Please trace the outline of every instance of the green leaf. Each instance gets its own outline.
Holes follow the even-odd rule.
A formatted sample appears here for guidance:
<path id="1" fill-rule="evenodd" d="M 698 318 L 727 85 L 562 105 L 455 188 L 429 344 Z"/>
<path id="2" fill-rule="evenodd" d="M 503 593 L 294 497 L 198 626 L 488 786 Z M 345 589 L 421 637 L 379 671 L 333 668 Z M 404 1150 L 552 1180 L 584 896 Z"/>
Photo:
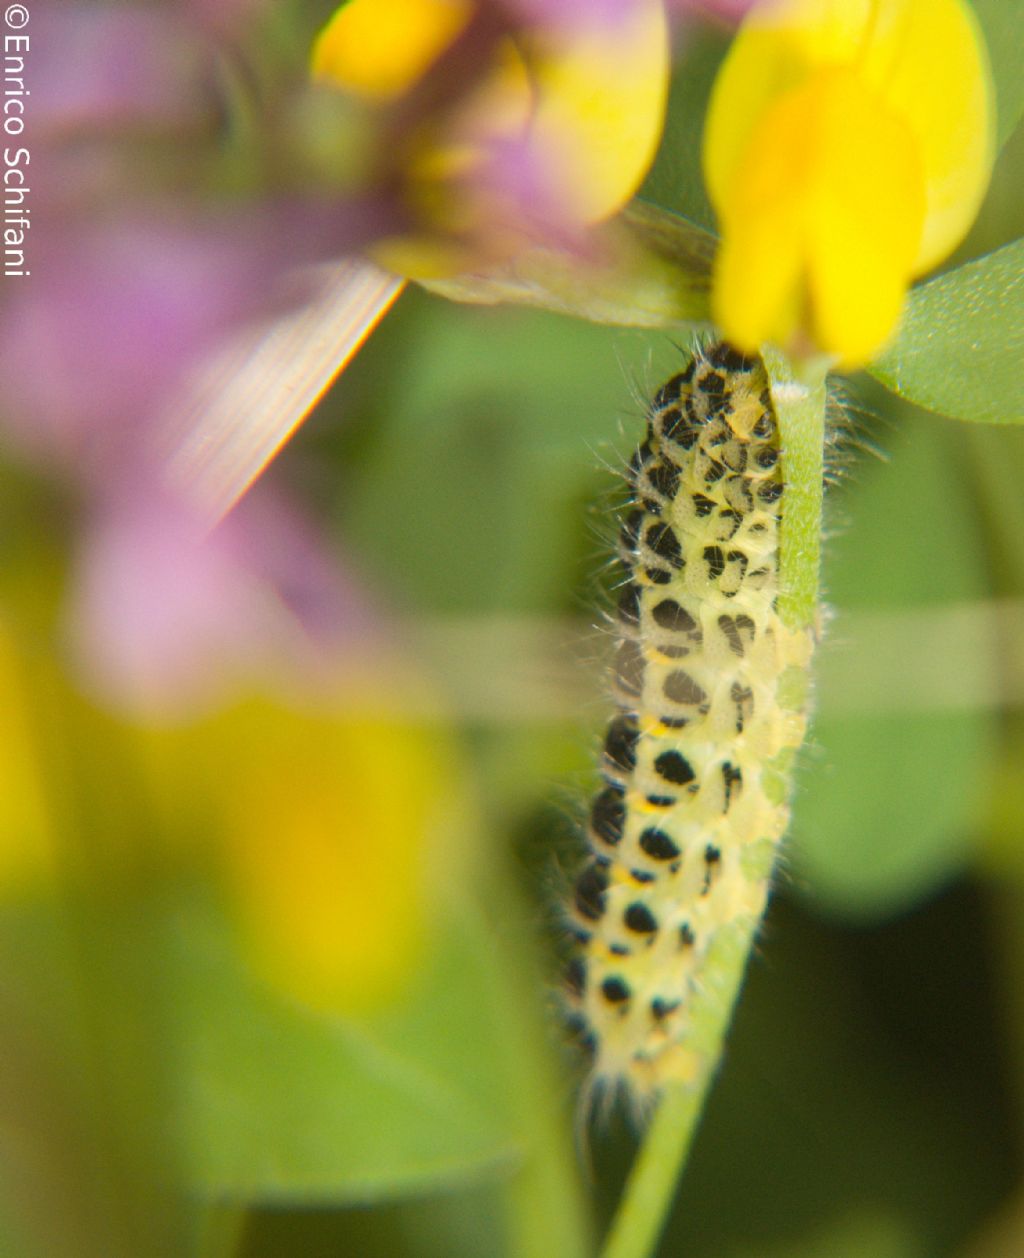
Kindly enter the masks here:
<path id="1" fill-rule="evenodd" d="M 214 920 L 196 912 L 183 919 L 172 954 L 171 991 L 179 1018 L 182 1079 L 180 1116 L 186 1165 L 199 1186 L 213 1195 L 358 1204 L 442 1187 L 510 1167 L 518 1154 L 512 1100 L 500 1079 L 503 1050 L 490 1010 L 493 979 L 487 959 L 488 942 L 464 922 L 449 932 L 400 1009 L 367 1025 L 315 1015 L 262 988 L 242 970 Z"/>
<path id="2" fill-rule="evenodd" d="M 918 416 L 901 420 L 898 434 L 887 435 L 892 461 L 859 468 L 839 512 L 851 521 L 825 549 L 825 586 L 838 609 L 818 655 L 820 717 L 814 722 L 794 805 L 794 854 L 798 881 L 816 901 L 843 915 L 869 918 L 899 911 L 922 898 L 959 871 L 971 857 L 973 830 L 995 736 L 995 721 L 984 690 L 972 684 L 984 665 L 978 635 L 957 633 L 949 606 L 970 606 L 986 595 L 986 573 L 977 556 L 984 551 L 969 487 L 956 457 L 957 428 Z M 955 630 L 951 644 L 938 632 L 951 618 Z"/>
<path id="3" fill-rule="evenodd" d="M 997 122 L 997 143 L 1000 148 L 1013 132 L 1024 113 L 1024 75 L 1020 72 L 1024 61 L 1024 27 L 1019 0 L 973 0 L 973 5 L 983 30 L 990 57 L 996 92 Z"/>
<path id="4" fill-rule="evenodd" d="M 612 221 L 592 230 L 587 256 L 549 248 L 536 248 L 522 252 L 500 269 L 420 282 L 429 290 L 454 301 L 482 304 L 509 303 L 540 307 L 595 322 L 640 327 L 654 327 L 683 323 L 705 324 L 709 317 L 708 298 L 714 237 L 695 223 L 637 200 Z"/>
<path id="5" fill-rule="evenodd" d="M 925 408 L 963 420 L 998 423 L 1024 423 L 1024 388 L 1021 377 L 1021 364 L 1024 359 L 1024 240 L 1019 240 L 912 290 L 897 338 L 870 368 L 871 373 L 897 394 Z"/>
<path id="6" fill-rule="evenodd" d="M 821 905 L 842 916 L 871 919 L 901 912 L 956 876 L 971 858 L 972 822 L 980 802 L 980 781 L 994 745 L 991 722 L 984 714 L 934 713 L 885 717 L 877 715 L 822 719 L 814 725 L 813 739 L 820 753 L 807 759 L 795 807 L 799 876 L 808 880 L 812 897 Z"/>

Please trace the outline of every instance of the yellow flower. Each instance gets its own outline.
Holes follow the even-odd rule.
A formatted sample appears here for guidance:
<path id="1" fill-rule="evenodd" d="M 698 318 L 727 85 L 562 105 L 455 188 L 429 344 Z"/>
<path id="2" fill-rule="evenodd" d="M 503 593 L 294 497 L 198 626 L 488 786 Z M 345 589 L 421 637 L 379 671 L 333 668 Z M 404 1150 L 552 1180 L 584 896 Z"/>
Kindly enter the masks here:
<path id="1" fill-rule="evenodd" d="M 233 900 L 257 966 L 279 985 L 315 1006 L 351 1008 L 386 1000 L 402 979 L 415 971 L 427 937 L 431 882 L 429 860 L 443 845 L 440 781 L 446 781 L 448 766 L 435 748 L 431 730 L 396 721 L 319 722 L 292 718 L 282 723 L 279 712 L 263 729 L 268 738 L 248 744 L 256 756 L 247 785 L 228 799 L 228 871 Z"/>
<path id="2" fill-rule="evenodd" d="M 609 217 L 634 193 L 654 157 L 663 121 L 669 70 L 667 29 L 662 0 L 630 0 L 619 17 L 588 13 L 581 5 L 579 19 L 518 29 L 511 35 L 477 41 L 484 68 L 463 55 L 452 70 L 455 104 L 418 114 L 397 143 L 405 209 L 415 224 L 408 233 L 383 241 L 377 258 L 401 273 L 427 277 L 462 270 L 482 256 L 506 256 L 524 243 L 530 232 L 529 211 L 546 199 L 530 183 L 543 184 L 548 204 L 539 206 L 548 226 L 574 229 Z M 352 0 L 337 11 L 315 43 L 312 60 L 313 77 L 381 111 L 413 93 L 459 39 L 472 42 L 477 7 L 468 0 Z"/>
<path id="3" fill-rule="evenodd" d="M 315 78 L 331 81 L 356 96 L 375 101 L 390 101 L 409 89 L 465 28 L 473 14 L 470 0 L 352 0 L 338 9 L 319 36 L 313 48 L 312 68 Z"/>
<path id="4" fill-rule="evenodd" d="M 422 696 L 424 716 L 403 713 L 391 690 L 376 688 L 359 699 L 344 691 L 344 707 L 329 703 L 320 711 L 266 699 L 251 699 L 192 730 L 190 760 L 204 759 L 220 843 L 214 857 L 243 951 L 255 971 L 277 989 L 316 1009 L 358 1013 L 390 1002 L 421 969 L 443 915 L 446 895 L 466 880 L 467 803 L 461 791 L 456 754 L 442 719 L 429 716 L 429 697 Z"/>
<path id="5" fill-rule="evenodd" d="M 30 656 L 0 621 L 0 744 L 4 749 L 0 770 L 0 896 L 6 897 L 34 890 L 49 883 L 53 875 L 54 858 L 52 825 L 46 797 L 29 700 L 32 675 L 29 665 Z"/>
<path id="6" fill-rule="evenodd" d="M 768 340 L 799 349 L 811 342 L 849 367 L 868 360 L 894 331 L 909 282 L 946 257 L 965 235 L 985 194 L 994 157 L 994 115 L 988 58 L 973 13 L 965 0 L 765 0 L 750 11 L 726 58 L 713 91 L 704 138 L 704 172 L 723 235 L 714 280 L 713 313 L 726 336 L 748 350 Z"/>

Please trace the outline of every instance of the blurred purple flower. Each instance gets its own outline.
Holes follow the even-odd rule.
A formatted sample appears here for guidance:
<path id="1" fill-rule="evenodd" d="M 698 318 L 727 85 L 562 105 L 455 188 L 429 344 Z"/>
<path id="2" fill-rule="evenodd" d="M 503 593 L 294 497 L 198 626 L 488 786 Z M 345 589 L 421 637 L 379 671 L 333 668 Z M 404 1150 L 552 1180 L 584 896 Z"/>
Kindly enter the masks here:
<path id="1" fill-rule="evenodd" d="M 0 312 L 0 370 L 6 383 L 2 407 L 7 431 L 25 451 L 94 481 L 116 478 L 117 466 L 138 457 L 147 420 L 165 404 L 182 376 L 229 329 L 259 310 L 268 278 L 267 255 L 252 224 L 213 230 L 195 224 L 134 220 L 111 227 L 42 231 L 30 239 L 33 255 L 31 279 L 16 287 L 12 282 Z"/>
<path id="2" fill-rule="evenodd" d="M 282 631 L 272 603 L 234 552 L 234 528 L 211 537 L 204 536 L 196 521 L 175 502 L 160 495 L 132 494 L 126 503 L 105 504 L 86 536 L 73 581 L 70 617 L 73 656 L 89 689 L 131 710 L 162 713 L 172 705 L 187 708 L 216 699 L 242 675 L 258 667 L 259 656 Z"/>
<path id="3" fill-rule="evenodd" d="M 260 672 L 277 676 L 316 662 L 329 647 L 368 624 L 353 588 L 290 510 L 256 498 L 217 528 L 168 484 L 157 443 L 161 425 L 184 397 L 190 376 L 242 330 L 305 300 L 299 266 L 357 248 L 387 221 L 360 202 L 322 203 L 283 189 L 280 197 L 240 196 L 231 204 L 203 188 L 203 172 L 215 167 L 220 142 L 210 70 L 225 39 L 259 3 L 191 0 L 134 9 L 111 5 L 41 3 L 32 13 L 32 172 L 33 222 L 25 244 L 30 275 L 7 280 L 0 298 L 0 437 L 21 460 L 73 483 L 81 503 L 80 565 L 73 575 L 69 615 L 73 653 L 89 686 L 122 706 L 161 710 L 201 703 Z M 178 163 L 170 176 L 152 163 L 154 135 L 167 142 Z"/>
<path id="4" fill-rule="evenodd" d="M 184 0 L 183 6 L 187 15 L 205 27 L 218 32 L 235 32 L 245 24 L 250 24 L 274 3 L 274 0 Z"/>
<path id="5" fill-rule="evenodd" d="M 44 0 L 32 9 L 31 56 L 26 60 L 32 99 L 25 104 L 26 138 L 30 140 L 34 219 L 58 219 L 69 211 L 95 211 L 105 218 L 113 207 L 158 197 L 163 187 L 181 187 L 191 176 L 182 155 L 190 147 L 194 158 L 201 156 L 203 143 L 215 134 L 220 121 L 214 72 L 217 44 L 202 37 L 177 5 L 155 4 L 144 7 L 106 4 L 59 3 Z"/>
<path id="6" fill-rule="evenodd" d="M 73 481 L 84 499 L 84 524 L 68 619 L 76 664 L 88 687 L 123 708 L 158 714 L 204 704 L 258 675 L 294 675 L 368 623 L 353 589 L 289 510 L 263 500 L 262 487 L 211 534 L 211 520 L 167 484 L 156 439 L 161 421 L 182 397 L 187 376 L 250 318 L 280 309 L 283 293 L 300 302 L 304 289 L 288 283 L 293 252 L 257 213 L 229 233 L 227 226 L 137 219 L 114 228 L 87 228 L 55 239 L 43 231 L 32 277 L 13 292 L 0 311 L 0 370 L 5 380 L 2 430 L 24 459 Z"/>
<path id="7" fill-rule="evenodd" d="M 376 625 L 362 596 L 293 512 L 260 492 L 246 500 L 212 533 L 179 501 L 155 486 L 136 485 L 99 505 L 96 519 L 84 534 L 72 582 L 67 616 L 72 656 L 85 687 L 108 703 L 151 718 L 172 719 L 224 701 L 237 689 L 270 684 L 296 685 L 314 694 L 340 652 Z"/>
<path id="8" fill-rule="evenodd" d="M 551 30 L 571 30 L 580 26 L 600 23 L 613 26 L 623 21 L 635 6 L 635 0 L 499 0 L 499 6 L 515 16 L 522 23 Z"/>
<path id="9" fill-rule="evenodd" d="M 377 13 L 385 12 L 384 32 L 402 21 L 402 5 L 378 8 L 374 0 L 353 0 L 339 7 L 314 42 L 311 71 L 326 97 L 345 100 L 364 128 L 370 159 L 363 170 L 364 186 L 407 211 L 402 231 L 385 236 L 371 255 L 399 274 L 427 279 L 487 267 L 538 244 L 563 249 L 579 242 L 589 228 L 616 213 L 635 192 L 650 165 L 662 129 L 668 77 L 668 44 L 661 0 L 478 0 L 455 9 L 451 30 L 442 22 L 429 34 L 437 8 L 426 4 L 423 30 L 412 29 L 409 47 L 398 57 L 377 32 Z"/>
<path id="10" fill-rule="evenodd" d="M 202 101 L 195 91 L 201 74 L 210 59 L 210 50 L 193 38 L 180 12 L 158 7 L 137 8 L 48 3 L 33 14 L 31 70 L 33 96 L 31 122 L 36 134 L 70 136 L 116 127 L 142 131 L 155 125 L 166 127 L 196 121 Z"/>
<path id="11" fill-rule="evenodd" d="M 294 281 L 296 265 L 356 252 L 374 239 L 419 231 L 422 205 L 407 165 L 431 127 L 473 138 L 473 111 L 463 109 L 489 73 L 503 39 L 547 30 L 556 36 L 628 20 L 638 0 L 481 0 L 468 27 L 428 72 L 372 122 L 376 156 L 355 195 L 342 196 L 317 167 L 320 113 L 308 133 L 286 129 L 303 116 L 304 65 L 279 101 L 259 101 L 261 154 L 247 155 L 257 193 L 237 192 L 229 205 L 217 180 L 232 133 L 218 65 L 224 57 L 244 66 L 270 0 L 167 0 L 144 7 L 41 1 L 33 11 L 33 221 L 26 245 L 32 275 L 7 284 L 0 300 L 0 426 L 19 456 L 73 480 L 83 499 L 84 532 L 69 617 L 82 670 L 109 697 L 156 707 L 197 702 L 242 674 L 279 667 L 284 656 L 315 658 L 319 648 L 365 617 L 352 589 L 287 510 L 248 500 L 217 529 L 168 485 L 158 452 L 158 431 L 194 373 L 240 330 L 303 298 Z M 536 238 L 567 248 L 585 248 L 580 217 L 566 216 L 565 154 L 546 150 L 536 137 L 512 132 L 477 136 L 488 158 L 447 188 L 456 211 L 448 240 L 484 259 Z M 469 230 L 456 224 L 469 206 Z"/>
<path id="12" fill-rule="evenodd" d="M 516 17 L 519 21 L 553 30 L 570 30 L 597 23 L 613 26 L 625 21 L 637 0 L 496 0 L 497 5 Z M 684 18 L 706 15 L 732 22 L 738 21 L 756 0 L 665 0 L 665 7 L 668 12 Z"/>

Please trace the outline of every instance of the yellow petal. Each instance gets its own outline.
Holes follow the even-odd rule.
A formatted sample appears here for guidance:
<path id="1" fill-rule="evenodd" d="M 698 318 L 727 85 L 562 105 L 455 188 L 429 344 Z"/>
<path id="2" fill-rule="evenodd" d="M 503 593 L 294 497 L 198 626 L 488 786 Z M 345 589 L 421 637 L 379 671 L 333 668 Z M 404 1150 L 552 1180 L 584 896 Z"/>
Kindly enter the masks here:
<path id="1" fill-rule="evenodd" d="M 615 212 L 635 191 L 653 160 L 663 125 L 669 76 L 669 46 L 662 0 L 636 0 L 617 22 L 596 19 L 590 29 L 574 28 L 564 44 L 547 41 L 530 62 L 539 94 L 531 135 L 542 153 L 557 154 L 567 198 L 571 198 L 572 216 L 581 222 L 594 222 Z"/>
<path id="2" fill-rule="evenodd" d="M 924 207 L 922 182 L 913 139 L 906 125 L 849 70 L 826 70 L 782 95 L 768 108 L 750 135 L 722 219 L 723 243 L 717 264 L 714 300 L 715 317 L 728 337 L 749 350 L 766 340 L 786 343 L 801 324 L 810 328 L 817 345 L 849 365 L 863 361 L 882 345 L 896 323 L 919 243 Z"/>
<path id="3" fill-rule="evenodd" d="M 5 896 L 49 882 L 54 872 L 53 838 L 28 701 L 32 677 L 27 668 L 28 656 L 20 650 L 14 637 L 0 623 L 0 746 L 4 747 L 0 767 L 0 894 Z"/>
<path id="4" fill-rule="evenodd" d="M 501 180 L 473 179 L 507 145 L 525 145 L 557 206 L 560 227 L 585 226 L 613 213 L 635 192 L 654 156 L 662 128 L 669 76 L 669 46 L 663 0 L 631 0 L 618 21 L 573 22 L 568 29 L 533 27 L 498 47 L 493 69 L 484 73 L 456 108 L 437 118 L 428 117 L 408 136 L 403 195 L 419 230 L 379 244 L 376 256 L 390 268 L 413 276 L 432 277 L 507 257 L 529 241 L 530 224 L 521 224 L 520 204 L 501 192 Z M 469 0 L 354 0 L 338 12 L 318 40 L 313 57 L 314 76 L 368 99 L 384 101 L 409 88 L 465 26 Z"/>
<path id="5" fill-rule="evenodd" d="M 864 52 L 864 74 L 890 107 L 902 117 L 914 135 L 923 172 L 926 202 L 924 229 L 914 264 L 914 275 L 926 272 L 954 249 L 973 222 L 988 185 L 995 153 L 995 113 L 991 73 L 984 41 L 970 5 L 961 0 L 890 0 L 882 6 L 886 18 Z"/>
<path id="6" fill-rule="evenodd" d="M 799 231 L 783 206 L 773 212 L 764 210 L 748 220 L 746 230 L 723 229 L 723 238 L 716 256 L 712 308 L 714 320 L 731 342 L 747 351 L 756 351 L 762 343 L 789 344 L 804 318 L 803 254 Z"/>
<path id="7" fill-rule="evenodd" d="M 211 746 L 219 756 L 219 791 L 225 826 L 224 874 L 230 904 L 254 968 L 280 989 L 316 1008 L 356 1010 L 387 1001 L 414 974 L 428 943 L 437 905 L 437 866 L 455 867 L 450 809 L 455 773 L 449 745 L 439 727 L 391 716 L 318 714 L 253 702 L 220 721 Z"/>
<path id="8" fill-rule="evenodd" d="M 887 341 L 898 320 L 920 243 L 925 207 L 925 195 L 917 148 L 903 120 L 875 98 L 852 76 L 829 72 L 827 89 L 816 94 L 819 117 L 819 165 L 807 212 L 807 261 L 810 319 L 817 344 L 849 367 L 867 361 Z"/>
<path id="9" fill-rule="evenodd" d="M 720 213 L 737 181 L 739 166 L 749 150 L 752 133 L 774 102 L 825 66 L 850 64 L 862 43 L 873 11 L 872 0 L 777 0 L 755 6 L 749 13 L 732 44 L 715 81 L 705 125 L 703 155 L 705 180 L 712 203 Z"/>
<path id="10" fill-rule="evenodd" d="M 713 204 L 720 214 L 736 181 L 739 164 L 747 154 L 752 132 L 774 100 L 824 68 L 847 66 L 905 123 L 914 138 L 925 195 L 925 217 L 912 268 L 915 275 L 927 270 L 955 247 L 973 220 L 988 185 L 994 153 L 994 115 L 989 63 L 976 20 L 966 0 L 771 0 L 754 7 L 737 36 L 715 83 L 705 131 L 704 148 L 705 178 Z"/>
<path id="11" fill-rule="evenodd" d="M 338 9 L 315 42 L 312 55 L 312 73 L 316 79 L 328 81 L 346 91 L 369 100 L 387 100 L 409 89 L 468 23 L 473 7 L 471 0 L 352 0 Z"/>

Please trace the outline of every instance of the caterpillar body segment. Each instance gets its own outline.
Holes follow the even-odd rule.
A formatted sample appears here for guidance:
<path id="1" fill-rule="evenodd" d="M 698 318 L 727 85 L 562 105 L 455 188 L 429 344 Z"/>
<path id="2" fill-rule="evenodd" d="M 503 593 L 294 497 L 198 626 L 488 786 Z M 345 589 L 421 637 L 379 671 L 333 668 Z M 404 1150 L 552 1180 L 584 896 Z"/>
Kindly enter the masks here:
<path id="1" fill-rule="evenodd" d="M 813 644 L 812 631 L 787 628 L 777 613 L 779 525 L 785 502 L 777 424 L 763 365 L 722 343 L 698 352 L 688 367 L 658 390 L 650 409 L 646 436 L 626 471 L 631 493 L 619 538 L 618 644 L 612 673 L 617 712 L 608 726 L 602 753 L 603 786 L 592 801 L 588 824 L 590 859 L 576 881 L 572 913 L 580 950 L 569 970 L 569 1001 L 593 1053 L 593 1083 L 623 1083 L 641 1104 L 669 1080 L 694 1080 L 703 1066 L 690 1021 L 693 999 L 712 978 L 705 968 L 710 948 L 725 927 L 761 919 L 775 855 L 789 820 L 786 798 L 790 762 L 806 731 L 806 672 Z"/>

